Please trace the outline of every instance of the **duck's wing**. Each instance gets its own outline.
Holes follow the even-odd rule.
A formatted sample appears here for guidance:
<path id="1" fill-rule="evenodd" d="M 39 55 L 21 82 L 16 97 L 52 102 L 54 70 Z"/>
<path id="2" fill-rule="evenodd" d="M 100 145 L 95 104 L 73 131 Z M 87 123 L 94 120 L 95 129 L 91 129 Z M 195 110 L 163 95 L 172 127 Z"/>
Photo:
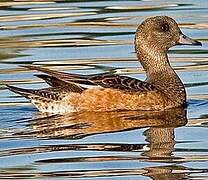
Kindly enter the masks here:
<path id="1" fill-rule="evenodd" d="M 49 75 L 36 75 L 39 77 L 43 79 L 50 85 L 54 87 L 55 86 L 59 85 L 63 86 L 69 83 L 69 84 L 73 84 L 81 88 L 82 88 L 82 85 L 88 85 L 99 86 L 105 88 L 112 88 L 127 91 L 139 92 L 140 91 L 151 91 L 155 90 L 155 87 L 147 82 L 142 81 L 137 79 L 125 76 L 115 75 L 104 74 L 96 75 L 83 75 L 73 74 L 52 70 L 45 68 L 37 66 L 23 66 L 25 67 L 34 70 L 40 71 L 45 73 Z"/>
<path id="2" fill-rule="evenodd" d="M 151 91 L 155 89 L 156 88 L 152 85 L 146 82 L 133 78 L 125 76 L 115 75 L 102 75 L 98 76 L 92 76 L 86 80 L 94 83 L 102 87 L 107 88 L 112 88 L 127 91 L 137 92 L 144 91 Z"/>

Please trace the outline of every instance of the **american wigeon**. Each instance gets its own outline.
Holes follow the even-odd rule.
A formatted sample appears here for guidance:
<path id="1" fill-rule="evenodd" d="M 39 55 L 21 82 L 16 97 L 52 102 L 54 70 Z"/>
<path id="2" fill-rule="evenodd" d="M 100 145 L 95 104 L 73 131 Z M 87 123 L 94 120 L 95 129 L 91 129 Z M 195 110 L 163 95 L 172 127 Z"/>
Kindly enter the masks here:
<path id="1" fill-rule="evenodd" d="M 24 66 L 30 69 L 40 71 L 44 73 L 36 76 L 46 81 L 51 87 L 37 90 L 29 89 L 24 89 L 8 85 L 6 86 L 13 92 L 18 93 L 30 99 L 37 109 L 43 112 L 58 113 L 60 114 L 68 112 L 81 111 L 103 111 L 126 110 L 162 110 L 185 105 L 186 101 L 186 92 L 182 82 L 169 63 L 167 52 L 170 47 L 177 45 L 201 45 L 201 43 L 195 40 L 190 39 L 182 33 L 176 22 L 172 18 L 165 16 L 158 16 L 148 18 L 138 26 L 135 37 L 135 48 L 138 59 L 142 65 L 146 73 L 147 79 L 144 81 L 129 77 L 117 75 L 108 75 L 104 74 L 96 75 L 82 75 L 60 72 L 37 66 Z M 86 88 L 81 85 L 94 85 L 94 88 Z"/>

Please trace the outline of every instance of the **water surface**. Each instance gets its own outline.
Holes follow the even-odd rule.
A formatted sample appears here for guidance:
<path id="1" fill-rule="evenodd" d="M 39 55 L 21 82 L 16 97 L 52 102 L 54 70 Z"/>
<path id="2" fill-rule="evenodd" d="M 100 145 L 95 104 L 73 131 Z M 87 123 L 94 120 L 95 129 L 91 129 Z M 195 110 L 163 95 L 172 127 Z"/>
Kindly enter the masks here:
<path id="1" fill-rule="evenodd" d="M 17 179 L 66 179 L 70 178 L 101 179 L 208 179 L 208 135 L 207 131 L 208 119 L 208 80 L 208 36 L 207 32 L 208 26 L 208 4 L 205 0 L 171 1 L 160 0 L 156 1 L 81 1 L 53 0 L 43 1 L 5 0 L 0 2 L 0 110 L 0 179 L 6 179 L 10 178 Z M 52 69 L 81 74 L 112 73 L 123 74 L 141 79 L 145 78 L 141 65 L 137 62 L 134 50 L 133 40 L 137 25 L 146 18 L 155 15 L 168 15 L 177 20 L 183 32 L 189 36 L 199 40 L 203 43 L 203 47 L 190 47 L 186 46 L 172 48 L 169 52 L 169 57 L 172 65 L 186 86 L 188 97 L 188 109 L 175 109 L 163 112 L 140 112 L 82 113 L 74 113 L 62 116 L 47 116 L 38 112 L 26 99 L 5 89 L 5 83 L 27 88 L 41 88 L 47 85 L 32 75 L 37 72 L 30 71 L 20 66 L 27 64 L 41 65 Z"/>

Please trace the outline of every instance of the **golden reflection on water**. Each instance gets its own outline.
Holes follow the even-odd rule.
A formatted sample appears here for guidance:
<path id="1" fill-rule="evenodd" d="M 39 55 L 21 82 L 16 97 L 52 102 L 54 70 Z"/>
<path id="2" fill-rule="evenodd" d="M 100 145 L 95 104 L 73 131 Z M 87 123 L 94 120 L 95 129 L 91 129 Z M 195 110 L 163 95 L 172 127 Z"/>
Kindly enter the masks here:
<path id="1" fill-rule="evenodd" d="M 48 137 L 52 138 L 67 137 L 75 138 L 84 136 L 83 137 L 94 134 L 98 134 L 110 132 L 114 132 L 123 131 L 136 128 L 153 127 L 176 127 L 180 126 L 185 125 L 187 120 L 186 117 L 186 110 L 179 108 L 176 109 L 173 109 L 165 111 L 160 112 L 160 111 L 156 112 L 146 111 L 131 111 L 109 112 L 82 112 L 63 115 L 58 115 L 50 117 L 38 118 L 38 114 L 36 119 L 32 122 L 31 126 L 34 131 L 30 133 L 34 133 L 37 137 Z"/>
<path id="2" fill-rule="evenodd" d="M 148 127 L 144 134 L 149 145 L 145 148 L 140 150 L 144 151 L 139 159 L 151 161 L 167 161 L 167 158 L 171 158 L 175 143 L 174 138 L 174 128 L 181 126 L 183 126 L 187 123 L 186 112 L 183 108 L 178 108 L 160 112 L 127 111 L 115 112 L 92 112 L 74 113 L 66 115 L 58 115 L 46 117 L 37 118 L 29 124 L 33 130 L 28 132 L 17 133 L 18 135 L 25 136 L 34 136 L 40 138 L 63 138 L 72 139 L 83 138 L 87 136 L 98 134 L 118 132 Z M 133 151 L 137 151 L 140 149 L 134 149 L 134 145 L 128 147 L 117 145 L 119 146 L 113 145 L 90 145 L 88 148 L 85 144 L 85 150 L 93 148 L 93 150 L 102 150 Z"/>

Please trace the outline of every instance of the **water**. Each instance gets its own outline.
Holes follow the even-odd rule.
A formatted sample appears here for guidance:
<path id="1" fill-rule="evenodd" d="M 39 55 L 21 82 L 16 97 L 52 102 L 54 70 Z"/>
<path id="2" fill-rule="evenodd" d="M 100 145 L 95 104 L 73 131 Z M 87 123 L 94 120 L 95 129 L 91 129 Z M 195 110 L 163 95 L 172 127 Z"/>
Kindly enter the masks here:
<path id="1" fill-rule="evenodd" d="M 68 179 L 72 178 L 97 179 L 208 179 L 208 135 L 207 131 L 208 87 L 208 37 L 207 33 L 208 23 L 208 2 L 204 0 L 170 1 L 77 1 L 57 0 L 39 1 L 5 0 L 0 2 L 0 79 L 1 83 L 0 94 L 0 179 Z M 124 74 L 137 78 L 144 79 L 143 71 L 135 56 L 133 42 L 135 30 L 138 24 L 146 18 L 155 15 L 169 15 L 178 21 L 183 32 L 189 36 L 202 41 L 204 47 L 190 47 L 186 46 L 173 48 L 169 51 L 171 63 L 185 84 L 188 95 L 188 110 L 176 109 L 160 113 L 148 112 L 74 113 L 69 115 L 48 117 L 44 114 L 38 113 L 32 105 L 25 99 L 6 90 L 3 84 L 7 83 L 27 88 L 39 88 L 47 86 L 40 80 L 33 76 L 34 72 L 19 66 L 25 64 L 35 64 L 63 71 L 84 74 L 92 74 L 106 72 Z"/>

